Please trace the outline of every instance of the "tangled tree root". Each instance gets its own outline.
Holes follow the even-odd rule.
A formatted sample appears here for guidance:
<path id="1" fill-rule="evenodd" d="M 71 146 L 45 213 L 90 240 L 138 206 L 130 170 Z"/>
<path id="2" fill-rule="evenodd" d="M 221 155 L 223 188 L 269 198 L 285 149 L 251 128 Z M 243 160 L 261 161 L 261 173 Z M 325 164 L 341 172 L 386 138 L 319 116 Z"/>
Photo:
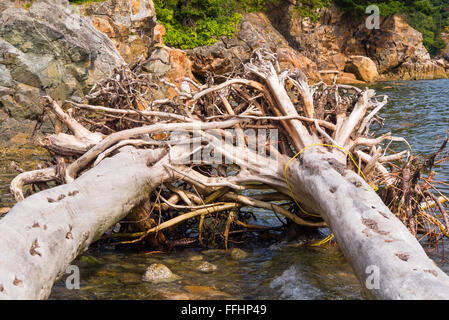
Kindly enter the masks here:
<path id="1" fill-rule="evenodd" d="M 244 130 L 278 130 L 278 141 L 268 145 L 269 152 L 291 157 L 315 141 L 298 136 L 297 132 L 313 132 L 325 143 L 340 147 L 345 150 L 329 150 L 343 160 L 349 151 L 358 162 L 361 172 L 349 161 L 347 165 L 367 177 L 369 184 L 380 188 L 379 194 L 393 213 L 399 217 L 414 235 L 424 234 L 434 239 L 449 235 L 448 215 L 442 204 L 447 200 L 432 183 L 433 173 L 422 179 L 420 172 L 431 170 L 437 156 L 441 154 L 447 142 L 423 165 L 418 165 L 407 150 L 393 154 L 389 148 L 391 142 L 400 141 L 410 147 L 403 138 L 393 137 L 390 132 L 374 139 L 371 127 L 384 125 L 378 113 L 387 103 L 387 96 L 376 96 L 373 90 L 344 85 L 317 83 L 310 87 L 303 73 L 276 72 L 273 66 L 270 75 L 261 66 L 264 61 L 276 66 L 275 55 L 258 52 L 240 73 L 217 85 L 210 84 L 202 85 L 189 78 L 183 79 L 181 89 L 164 79 L 157 83 L 150 81 L 148 75 L 137 73 L 126 67 L 119 68 L 110 76 L 97 83 L 86 97 L 85 103 L 65 102 L 72 108 L 65 112 L 49 97 L 43 97 L 43 106 L 57 117 L 60 122 L 55 128 L 56 133 L 41 142 L 52 154 L 56 166 L 20 174 L 11 184 L 11 190 L 17 201 L 24 200 L 22 189 L 25 184 L 36 184 L 53 180 L 57 183 L 73 181 L 80 172 L 94 166 L 126 146 L 141 148 L 171 148 L 181 142 L 169 138 L 172 132 L 195 123 L 207 123 L 218 135 L 227 136 L 222 129 L 234 127 L 236 136 L 233 143 L 249 156 L 256 150 L 248 150 L 248 140 Z M 296 224 L 313 228 L 325 227 L 326 223 L 301 212 L 294 204 L 289 194 L 285 192 L 285 182 L 278 177 L 250 185 L 240 185 L 239 181 L 252 181 L 250 171 L 262 165 L 224 153 L 224 158 L 230 157 L 233 163 L 229 165 L 204 163 L 178 167 L 167 164 L 166 168 L 183 177 L 178 185 L 162 184 L 158 192 L 140 207 L 139 214 L 130 214 L 139 221 L 122 221 L 124 232 L 107 237 L 112 238 L 132 238 L 127 243 L 134 243 L 150 237 L 152 247 L 168 243 L 161 231 L 181 223 L 185 224 L 184 231 L 199 229 L 192 226 L 199 225 L 203 232 L 195 236 L 204 245 L 205 232 L 213 241 L 218 236 L 227 244 L 232 227 L 244 226 L 247 230 L 267 230 L 262 227 L 245 223 L 250 214 L 240 211 L 242 207 L 255 207 L 270 210 Z M 175 87 L 179 95 L 173 100 L 154 100 L 152 92 L 159 89 L 161 84 Z M 265 190 L 274 186 L 273 192 L 247 197 L 245 190 Z M 178 229 L 174 234 L 173 242 L 193 235 Z M 285 91 L 292 101 L 282 101 L 272 92 Z M 219 140 L 205 132 L 203 138 L 212 145 Z M 244 160 L 248 163 L 238 168 L 239 174 L 226 177 Z M 285 87 L 274 87 L 278 82 L 269 79 L 278 76 Z M 191 154 L 204 152 L 206 146 L 201 146 Z M 61 125 L 66 127 L 72 135 L 61 131 Z M 158 241 L 154 241 L 152 234 L 157 234 Z M 257 81 L 266 79 L 267 85 Z M 384 150 L 385 141 L 389 143 Z"/>
<path id="2" fill-rule="evenodd" d="M 379 254 L 388 271 L 384 276 L 384 289 L 371 292 L 374 297 L 409 297 L 415 289 L 401 282 L 401 275 L 409 272 L 407 266 L 398 264 L 398 250 L 408 250 L 407 259 L 418 261 L 423 270 L 411 276 L 411 283 L 421 283 L 419 279 L 430 277 L 423 287 L 434 286 L 431 291 L 423 290 L 423 295 L 445 296 L 446 276 L 440 269 L 431 271 L 442 279 L 436 284 L 427 271 L 434 267 L 417 242 L 394 216 L 399 217 L 412 234 L 439 237 L 448 235 L 448 217 L 442 203 L 447 199 L 432 185 L 432 174 L 427 178 L 421 178 L 421 173 L 432 168 L 447 142 L 422 165 L 416 164 L 405 139 L 387 134 L 377 137 L 373 129 L 383 125 L 378 113 L 387 103 L 387 96 L 377 96 L 374 90 L 334 84 L 329 86 L 321 82 L 310 86 L 302 71 L 291 72 L 279 70 L 275 54 L 258 51 L 240 71 L 223 80 L 210 78 L 205 85 L 190 79 L 181 79 L 180 87 L 163 78 L 153 83 L 147 76 L 124 68 L 97 84 L 82 103 L 65 101 L 66 111 L 48 96 L 42 98 L 43 107 L 56 117 L 55 133 L 40 142 L 51 153 L 54 163 L 52 167 L 19 174 L 11 184 L 11 191 L 18 201 L 23 201 L 23 185 L 52 181 L 57 184 L 71 185 L 98 166 L 104 171 L 103 163 L 123 153 L 132 155 L 134 150 L 142 151 L 135 157 L 140 160 L 146 151 L 152 152 L 147 167 L 153 172 L 150 193 L 142 196 L 132 212 L 121 224 L 121 232 L 105 234 L 113 244 L 130 245 L 144 242 L 154 248 L 162 245 L 170 248 L 198 241 L 202 246 L 215 245 L 219 240 L 227 248 L 233 234 L 248 230 L 265 231 L 267 227 L 251 224 L 247 220 L 253 215 L 242 209 L 249 207 L 271 210 L 286 225 L 282 217 L 291 223 L 310 228 L 331 227 L 337 241 L 363 284 L 365 268 L 372 260 L 370 254 Z M 176 89 L 178 96 L 171 100 L 154 100 L 151 92 L 166 84 Z M 390 148 L 391 142 L 402 143 L 407 149 L 396 153 Z M 289 159 L 303 151 L 288 168 Z M 286 184 L 287 174 L 293 188 Z"/>

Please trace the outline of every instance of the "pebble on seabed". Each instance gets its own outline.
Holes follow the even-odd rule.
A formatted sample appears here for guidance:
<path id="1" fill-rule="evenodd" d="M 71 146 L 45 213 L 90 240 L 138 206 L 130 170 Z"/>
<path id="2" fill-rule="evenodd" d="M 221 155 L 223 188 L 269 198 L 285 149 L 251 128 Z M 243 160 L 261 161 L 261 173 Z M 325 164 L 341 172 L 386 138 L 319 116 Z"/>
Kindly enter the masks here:
<path id="1" fill-rule="evenodd" d="M 158 264 L 157 263 L 150 265 L 143 276 L 142 280 L 146 282 L 151 282 L 155 283 L 164 282 L 171 282 L 180 279 L 180 277 L 174 274 L 173 273 L 168 267 L 162 264 Z"/>
<path id="2" fill-rule="evenodd" d="M 196 255 L 191 257 L 188 259 L 191 261 L 199 261 L 203 260 L 204 257 L 200 255 Z"/>
<path id="3" fill-rule="evenodd" d="M 241 260 L 247 257 L 248 255 L 249 254 L 241 249 L 237 248 L 233 248 L 232 250 L 231 248 L 230 254 L 231 258 L 235 260 Z"/>
<path id="4" fill-rule="evenodd" d="M 211 273 L 216 270 L 217 270 L 218 267 L 210 262 L 204 261 L 198 266 L 197 270 L 198 270 L 204 273 Z"/>

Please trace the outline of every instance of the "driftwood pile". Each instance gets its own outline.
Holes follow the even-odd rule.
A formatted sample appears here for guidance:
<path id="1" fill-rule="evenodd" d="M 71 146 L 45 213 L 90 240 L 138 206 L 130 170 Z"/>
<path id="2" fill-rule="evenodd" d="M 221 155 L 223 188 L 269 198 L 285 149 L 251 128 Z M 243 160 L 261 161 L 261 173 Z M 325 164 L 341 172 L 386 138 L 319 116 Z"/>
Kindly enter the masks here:
<path id="1" fill-rule="evenodd" d="M 42 105 L 55 119 L 55 133 L 40 142 L 51 154 L 55 166 L 19 174 L 10 185 L 17 202 L 26 203 L 23 186 L 33 184 L 49 189 L 29 197 L 45 202 L 40 211 L 54 212 L 55 202 L 71 222 L 74 215 L 89 215 L 92 233 L 70 222 L 68 232 L 77 242 L 55 268 L 58 272 L 91 243 L 104 235 L 113 244 L 144 244 L 152 250 L 200 242 L 203 246 L 219 244 L 227 248 L 232 236 L 249 230 L 258 231 L 270 228 L 248 223 L 251 214 L 241 208 L 253 207 L 270 210 L 283 221 L 310 228 L 329 227 L 364 287 L 366 267 L 378 263 L 385 271 L 380 288 L 368 288 L 367 295 L 378 298 L 447 297 L 449 278 L 429 260 L 414 236 L 435 240 L 448 235 L 449 225 L 444 203 L 445 198 L 432 184 L 432 167 L 443 153 L 447 140 L 438 151 L 421 164 L 412 155 L 407 140 L 387 134 L 376 136 L 375 130 L 384 122 L 377 113 L 387 104 L 387 96 L 377 96 L 374 90 L 345 85 L 318 83 L 310 85 L 303 73 L 280 70 L 274 54 L 256 51 L 253 59 L 227 77 L 210 77 L 202 84 L 193 79 L 178 79 L 175 84 L 140 72 L 139 66 L 119 69 L 94 87 L 83 102 L 65 101 L 62 105 L 48 97 L 42 97 Z M 179 95 L 174 99 L 154 100 L 153 93 L 161 86 L 171 86 Z M 45 297 L 49 292 L 38 288 L 39 279 L 30 279 L 33 296 Z M 33 209 L 19 203 L 2 222 L 4 226 L 19 210 L 28 212 Z M 35 248 L 48 246 L 44 236 L 32 249 L 45 256 Z M 411 261 L 418 266 L 415 273 L 404 261 Z M 106 232 L 120 221 L 120 229 Z M 404 274 L 410 274 L 410 281 L 404 281 Z M 406 150 L 394 152 L 401 144 Z"/>

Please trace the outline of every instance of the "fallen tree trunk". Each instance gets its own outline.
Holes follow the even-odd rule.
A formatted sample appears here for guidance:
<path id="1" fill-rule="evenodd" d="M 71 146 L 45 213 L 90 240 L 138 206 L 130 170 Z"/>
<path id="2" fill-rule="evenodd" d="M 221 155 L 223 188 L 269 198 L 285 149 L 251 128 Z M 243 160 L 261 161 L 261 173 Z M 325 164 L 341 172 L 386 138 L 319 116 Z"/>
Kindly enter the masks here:
<path id="1" fill-rule="evenodd" d="M 148 168 L 147 163 L 155 163 L 164 153 L 160 151 L 128 149 L 103 162 L 71 183 L 40 192 L 18 203 L 0 222 L 0 299 L 46 299 L 50 294 L 54 282 L 65 273 L 67 268 L 78 255 L 83 252 L 109 228 L 126 216 L 132 208 L 148 197 L 151 191 L 170 175 L 163 168 L 161 163 Z"/>
<path id="2" fill-rule="evenodd" d="M 296 198 L 308 204 L 307 210 L 320 213 L 334 234 L 340 248 L 356 274 L 367 296 L 376 299 L 449 299 L 449 278 L 426 254 L 424 250 L 417 240 L 407 229 L 404 225 L 385 205 L 370 185 L 352 171 L 345 169 L 336 168 L 333 155 L 327 152 L 319 151 L 315 149 L 305 153 L 301 160 L 292 163 L 289 167 L 288 174 L 289 180 Z"/>
<path id="3" fill-rule="evenodd" d="M 362 90 L 348 86 L 318 84 L 310 87 L 302 73 L 277 72 L 273 55 L 258 52 L 240 76 L 253 79 L 232 79 L 215 86 L 197 86 L 199 93 L 182 93 L 182 99 L 167 102 L 170 108 L 175 105 L 178 113 L 163 111 L 165 102 L 145 101 L 149 109 L 141 111 L 136 99 L 127 99 L 127 94 L 140 97 L 135 86 L 129 87 L 133 73 L 123 69 L 97 87 L 106 104 L 115 108 L 72 103 L 79 110 L 98 113 L 95 118 L 100 127 L 107 128 L 109 135 L 85 128 L 48 96 L 43 99 L 44 104 L 74 135 L 57 132 L 43 144 L 60 158 L 50 175 L 24 173 L 12 182 L 11 190 L 19 202 L 0 223 L 0 233 L 4 239 L 0 244 L 0 298 L 47 298 L 55 280 L 64 273 L 71 261 L 108 228 L 126 216 L 130 209 L 149 197 L 159 185 L 159 193 L 150 200 L 150 208 L 159 210 L 159 224 L 141 232 L 124 235 L 137 238 L 122 243 L 135 243 L 163 229 L 168 229 L 199 216 L 198 239 L 203 246 L 202 229 L 205 218 L 216 212 L 215 219 L 225 219 L 224 242 L 226 248 L 232 224 L 250 226 L 238 220 L 240 207 L 249 206 L 270 209 L 297 224 L 314 228 L 328 226 L 355 272 L 367 296 L 379 299 L 449 299 L 449 277 L 432 262 L 416 239 L 396 216 L 401 216 L 403 208 L 393 205 L 387 206 L 370 184 L 383 184 L 395 191 L 402 178 L 399 172 L 389 172 L 384 164 L 410 154 L 405 152 L 386 156 L 380 144 L 385 140 L 405 141 L 388 134 L 376 139 L 368 132 L 377 112 L 386 104 L 386 97 L 379 101 L 373 90 Z M 41 192 L 23 200 L 22 185 L 34 182 L 31 177 L 47 180 L 52 177 L 67 184 Z M 419 197 L 416 215 L 410 215 L 411 203 L 407 201 L 409 218 L 420 217 L 440 226 L 438 219 L 419 206 L 428 199 Z M 254 146 L 254 137 L 243 130 L 261 129 L 261 144 Z M 419 190 L 408 183 L 397 203 L 404 197 L 410 200 L 410 190 Z M 266 128 L 275 128 L 280 136 L 273 140 L 267 138 Z M 287 200 L 289 205 L 296 204 L 300 207 L 289 211 L 275 199 Z M 262 192 L 250 197 L 241 193 L 249 189 Z M 268 199 L 263 191 L 269 189 L 274 190 L 273 199 Z M 369 277 L 377 267 L 379 279 Z M 176 181 L 177 185 L 162 185 L 168 181 Z M 126 81 L 120 82 L 121 74 L 127 74 Z M 237 137 L 225 129 L 233 127 Z M 168 195 L 167 200 L 161 195 L 163 188 Z M 162 222 L 161 210 L 168 212 Z M 64 160 L 69 154 L 77 159 L 67 158 L 67 167 Z M 296 154 L 297 159 L 290 161 L 291 156 Z"/>

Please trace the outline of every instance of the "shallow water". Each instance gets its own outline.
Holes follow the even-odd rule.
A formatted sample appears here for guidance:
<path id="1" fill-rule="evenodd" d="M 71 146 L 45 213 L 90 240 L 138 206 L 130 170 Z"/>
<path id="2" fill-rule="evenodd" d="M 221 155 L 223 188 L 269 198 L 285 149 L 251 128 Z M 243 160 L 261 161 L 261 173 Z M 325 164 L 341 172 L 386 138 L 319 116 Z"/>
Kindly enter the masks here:
<path id="1" fill-rule="evenodd" d="M 66 290 L 64 279 L 53 288 L 52 299 L 361 299 L 360 286 L 340 251 L 334 247 L 313 248 L 282 245 L 262 246 L 244 249 L 250 254 L 246 258 L 237 262 L 221 250 L 215 251 L 183 250 L 172 254 L 144 256 L 135 254 L 119 254 L 112 252 L 93 254 L 98 261 L 83 262 L 78 259 L 77 263 L 80 267 L 81 275 L 81 290 Z M 140 281 L 146 267 L 153 263 L 162 263 L 182 278 L 171 283 L 153 284 Z M 195 269 L 200 262 L 189 259 L 200 256 L 217 266 L 217 270 L 210 274 L 203 274 Z"/>
<path id="2" fill-rule="evenodd" d="M 350 267 L 338 249 L 333 244 L 320 247 L 307 247 L 284 243 L 278 244 L 268 241 L 259 241 L 243 248 L 250 255 L 241 261 L 233 260 L 221 250 L 184 249 L 167 254 L 142 255 L 121 253 L 111 250 L 90 250 L 74 263 L 80 267 L 81 278 L 80 290 L 67 290 L 63 279 L 55 285 L 50 299 L 363 299 L 359 284 Z M 380 132 L 392 131 L 394 135 L 406 137 L 415 152 L 422 153 L 429 153 L 439 146 L 449 124 L 449 80 L 437 80 L 433 81 L 394 82 L 377 84 L 375 88 L 379 94 L 387 94 L 390 102 L 380 114 L 386 119 L 385 126 Z M 19 163 L 26 160 L 24 167 L 31 166 L 37 161 L 29 150 L 19 160 L 14 153 L 0 159 L 0 194 L 3 207 L 12 202 L 7 185 L 14 174 L 8 167 L 11 159 Z M 154 262 L 163 263 L 182 278 L 171 283 L 159 284 L 144 283 L 140 280 L 147 266 Z M 194 256 L 217 265 L 218 269 L 210 274 L 203 274 L 196 270 L 199 262 L 190 260 Z M 435 179 L 449 184 L 449 163 L 435 168 L 438 173 Z M 277 224 L 278 220 L 266 211 L 258 211 L 262 215 L 257 223 L 269 224 Z M 449 263 L 443 261 L 439 251 L 428 252 L 442 268 L 449 273 Z M 397 150 L 403 150 L 403 145 L 395 143 L 390 145 Z M 440 185 L 441 190 L 449 195 L 449 186 Z"/>

